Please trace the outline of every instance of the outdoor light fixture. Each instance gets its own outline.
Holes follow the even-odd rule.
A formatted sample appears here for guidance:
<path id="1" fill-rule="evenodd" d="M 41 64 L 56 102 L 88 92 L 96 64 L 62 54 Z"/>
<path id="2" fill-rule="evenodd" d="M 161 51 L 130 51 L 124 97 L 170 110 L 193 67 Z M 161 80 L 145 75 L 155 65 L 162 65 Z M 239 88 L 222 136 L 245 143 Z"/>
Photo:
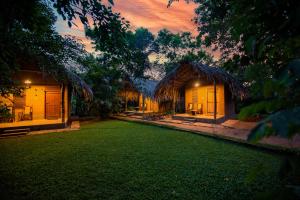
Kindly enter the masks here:
<path id="1" fill-rule="evenodd" d="M 26 88 L 30 88 L 30 84 L 32 83 L 31 80 L 28 79 L 24 81 L 24 82 L 26 86 Z"/>
<path id="2" fill-rule="evenodd" d="M 197 81 L 194 85 L 195 87 L 199 87 L 200 85 L 199 81 L 198 83 Z"/>

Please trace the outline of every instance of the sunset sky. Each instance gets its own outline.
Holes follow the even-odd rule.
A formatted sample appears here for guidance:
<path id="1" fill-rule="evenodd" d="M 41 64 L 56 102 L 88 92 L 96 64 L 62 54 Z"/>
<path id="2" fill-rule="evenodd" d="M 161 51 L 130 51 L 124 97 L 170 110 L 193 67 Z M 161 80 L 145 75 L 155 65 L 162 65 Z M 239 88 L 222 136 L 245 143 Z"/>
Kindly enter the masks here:
<path id="1" fill-rule="evenodd" d="M 148 28 L 151 32 L 155 34 L 161 29 L 166 28 L 174 32 L 189 31 L 195 34 L 197 29 L 192 20 L 195 15 L 194 10 L 196 7 L 196 5 L 192 3 L 187 4 L 184 0 L 178 2 L 174 2 L 168 9 L 167 6 L 168 0 L 114 0 L 114 4 L 113 11 L 121 13 L 122 17 L 129 21 L 133 30 L 139 27 L 143 27 Z M 63 35 L 71 35 L 75 36 L 79 39 L 86 45 L 86 49 L 90 52 L 93 52 L 92 47 L 89 41 L 85 38 L 84 34 L 83 27 L 80 22 L 76 23 L 78 27 L 73 26 L 71 29 L 68 27 L 66 21 L 64 21 L 59 16 L 56 26 L 58 32 Z"/>

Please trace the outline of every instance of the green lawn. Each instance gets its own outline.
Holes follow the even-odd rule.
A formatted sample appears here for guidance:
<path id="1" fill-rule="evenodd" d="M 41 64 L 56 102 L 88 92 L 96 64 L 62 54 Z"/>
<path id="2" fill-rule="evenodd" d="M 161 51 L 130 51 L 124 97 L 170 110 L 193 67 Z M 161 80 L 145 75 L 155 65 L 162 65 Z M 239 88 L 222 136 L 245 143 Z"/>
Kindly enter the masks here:
<path id="1" fill-rule="evenodd" d="M 55 133 L 0 140 L 0 188 L 2 199 L 85 199 L 89 200 L 96 199 L 228 199 L 250 199 L 264 191 L 275 190 L 281 185 L 277 176 L 281 160 L 281 156 L 268 153 L 260 150 L 184 132 L 146 125 L 119 121 L 105 121 L 83 126 L 80 131 L 64 133 Z M 253 176 L 258 171 L 257 176 Z"/>

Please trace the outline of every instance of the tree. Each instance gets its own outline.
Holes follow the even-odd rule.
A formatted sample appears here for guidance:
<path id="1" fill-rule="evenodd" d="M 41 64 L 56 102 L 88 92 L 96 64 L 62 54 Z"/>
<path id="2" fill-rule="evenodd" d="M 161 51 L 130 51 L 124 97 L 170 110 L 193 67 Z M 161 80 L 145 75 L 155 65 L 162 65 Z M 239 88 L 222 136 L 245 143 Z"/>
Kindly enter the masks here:
<path id="1" fill-rule="evenodd" d="M 69 36 L 65 37 L 60 36 L 54 29 L 55 16 L 51 9 L 44 2 L 38 1 L 13 1 L 15 2 L 2 7 L 4 11 L 0 15 L 0 30 L 1 28 L 0 47 L 0 96 L 7 97 L 12 94 L 17 96 L 21 94 L 23 90 L 22 83 L 12 79 L 13 75 L 18 72 L 19 68 L 25 63 L 32 63 L 44 71 L 50 74 L 59 81 L 64 82 L 68 80 L 77 80 L 72 82 L 74 91 L 80 96 L 83 94 L 78 90 L 80 82 L 78 82 L 78 75 L 76 75 L 83 67 L 80 62 L 87 54 L 82 44 L 74 38 Z M 5 110 L 5 105 L 1 105 L 1 116 Z"/>
<path id="2" fill-rule="evenodd" d="M 113 65 L 110 60 L 103 57 L 97 57 L 90 55 L 83 60 L 83 64 L 86 68 L 85 72 L 80 74 L 81 76 L 89 85 L 92 88 L 94 97 L 92 102 L 86 102 L 79 98 L 75 97 L 73 100 L 73 104 L 75 109 L 74 114 L 81 116 L 96 116 L 107 117 L 111 113 L 117 112 L 119 110 L 120 106 L 119 98 L 117 94 L 121 85 L 122 77 L 122 71 L 118 69 L 117 65 Z"/>
<path id="3" fill-rule="evenodd" d="M 0 79 L 0 95 L 6 95 L 9 93 L 20 94 L 20 89 L 16 87 L 12 79 L 11 80 L 12 74 L 18 70 L 19 66 L 17 62 L 17 58 L 25 54 L 31 54 L 39 48 L 30 46 L 33 43 L 39 43 L 37 42 L 48 38 L 52 31 L 52 25 L 55 20 L 54 16 L 49 9 L 47 9 L 45 5 L 33 0 L 30 1 L 14 1 L 14 3 L 3 5 L 8 2 L 1 1 L 0 28 L 0 72 L 1 70 Z"/>
<path id="4" fill-rule="evenodd" d="M 129 31 L 129 35 L 128 39 L 130 48 L 138 49 L 139 50 L 145 52 L 145 54 L 148 54 L 154 51 L 154 43 L 153 45 L 154 40 L 154 36 L 148 29 L 141 27 L 139 28 L 137 28 L 134 33 L 130 32 Z"/>
<path id="5" fill-rule="evenodd" d="M 50 0 L 53 2 L 53 6 L 57 11 L 67 22 L 69 26 L 77 25 L 72 21 L 78 17 L 83 25 L 84 25 L 86 30 L 86 34 L 94 39 L 95 49 L 105 52 L 110 52 L 113 54 L 119 54 L 123 51 L 124 43 L 124 38 L 127 31 L 129 27 L 129 22 L 122 18 L 119 13 L 114 13 L 111 8 L 113 4 L 113 0 L 108 0 L 110 6 L 104 5 L 101 1 L 97 0 Z"/>
<path id="6" fill-rule="evenodd" d="M 135 77 L 144 77 L 145 75 L 145 71 L 150 69 L 152 64 L 149 60 L 149 57 L 152 53 L 157 51 L 156 46 L 154 39 L 154 35 L 147 29 L 142 27 L 135 29 L 135 32 L 128 32 L 128 35 L 127 40 L 129 45 L 128 49 L 129 48 L 132 53 L 133 62 L 130 63 L 136 63 L 135 67 L 136 71 L 134 78 Z"/>
<path id="7" fill-rule="evenodd" d="M 100 48 L 96 44 L 95 50 L 101 53 L 102 57 L 105 57 L 106 61 L 110 60 L 111 64 L 116 66 L 126 75 L 137 77 L 143 77 L 145 69 L 149 68 L 149 62 L 148 58 L 149 54 L 153 51 L 152 46 L 154 36 L 146 29 L 142 28 L 138 28 L 135 32 L 128 30 L 124 32 L 122 38 L 115 48 L 118 49 L 118 52 L 106 51 Z M 97 30 L 90 30 L 86 33 L 91 39 L 97 43 Z"/>
<path id="8" fill-rule="evenodd" d="M 173 68 L 175 64 L 181 61 L 194 61 L 201 62 L 206 64 L 210 64 L 214 61 L 211 56 L 203 50 L 199 41 L 195 36 L 194 38 L 190 32 L 177 33 L 175 34 L 166 29 L 163 29 L 158 32 L 158 35 L 155 41 L 156 45 L 158 46 L 159 58 L 165 60 L 165 69 L 167 73 Z"/>
<path id="9" fill-rule="evenodd" d="M 114 54 L 110 52 L 103 52 L 96 48 L 101 53 L 97 57 L 91 56 L 84 61 L 84 65 L 87 66 L 87 72 L 81 75 L 92 88 L 94 92 L 94 99 L 91 105 L 85 105 L 81 100 L 76 100 L 78 105 L 77 114 L 94 115 L 105 117 L 111 113 L 119 111 L 120 107 L 120 100 L 118 96 L 118 92 L 122 85 L 122 79 L 129 76 L 133 78 L 140 77 L 144 77 L 145 70 L 148 69 L 150 64 L 148 56 L 153 50 L 152 48 L 154 37 L 151 32 L 144 28 L 137 28 L 134 32 L 130 31 L 126 32 L 123 45 L 123 53 Z M 88 34 L 92 39 L 96 39 L 96 35 L 91 29 Z M 81 109 L 80 103 L 85 109 Z M 86 109 L 92 107 L 94 109 Z"/>
<path id="10" fill-rule="evenodd" d="M 241 79 L 249 89 L 251 98 L 250 105 L 243 108 L 240 114 L 241 119 L 258 116 L 262 117 L 263 119 L 248 137 L 255 140 L 272 134 L 290 138 L 300 130 L 300 120 L 299 81 L 300 75 L 299 71 L 300 43 L 300 25 L 299 20 L 300 2 L 296 0 L 288 0 L 284 1 L 278 0 L 257 1 L 239 0 L 233 0 L 229 1 L 223 0 L 208 1 L 202 0 L 193 0 L 199 5 L 196 11 L 195 21 L 198 25 L 199 35 L 198 37 L 207 47 L 218 48 L 222 51 L 222 58 L 223 66 L 229 71 Z"/>
<path id="11" fill-rule="evenodd" d="M 0 90 L 1 94 L 8 93 L 19 93 L 18 88 L 15 88 L 16 83 L 11 80 L 12 74 L 18 71 L 19 65 L 17 61 L 20 55 L 29 56 L 40 62 L 37 62 L 39 66 L 44 69 L 49 69 L 48 65 L 42 65 L 42 62 L 53 59 L 49 56 L 54 54 L 48 54 L 47 51 L 51 51 L 59 40 L 63 43 L 59 35 L 55 32 L 53 24 L 56 18 L 49 6 L 49 2 L 67 22 L 69 26 L 75 25 L 72 21 L 78 17 L 85 26 L 87 30 L 93 29 L 97 30 L 97 42 L 98 48 L 108 51 L 120 51 L 117 44 L 122 40 L 123 33 L 128 25 L 128 23 L 122 19 L 118 13 L 113 13 L 109 6 L 104 6 L 100 1 L 94 0 L 53 0 L 49 1 L 45 0 L 29 0 L 27 1 L 18 0 L 11 2 L 1 1 L 0 28 L 1 33 L 0 42 L 0 67 L 1 71 L 0 80 Z M 45 42 L 49 42 L 49 38 L 53 42 L 50 46 Z M 49 57 L 46 59 L 40 59 L 41 55 Z M 113 1 L 109 1 L 112 6 Z"/>

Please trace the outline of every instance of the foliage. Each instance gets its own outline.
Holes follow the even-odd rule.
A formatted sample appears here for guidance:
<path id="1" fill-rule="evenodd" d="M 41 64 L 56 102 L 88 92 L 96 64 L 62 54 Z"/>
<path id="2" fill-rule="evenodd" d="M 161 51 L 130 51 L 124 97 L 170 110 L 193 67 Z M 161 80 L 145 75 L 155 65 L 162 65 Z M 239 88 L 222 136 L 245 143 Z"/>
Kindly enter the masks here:
<path id="1" fill-rule="evenodd" d="M 211 64 L 213 62 L 212 57 L 202 49 L 198 39 L 192 36 L 191 32 L 184 32 L 175 34 L 166 29 L 163 29 L 158 32 L 158 35 L 155 41 L 157 46 L 159 55 L 158 59 L 164 60 L 165 64 L 164 63 L 166 72 L 171 71 L 175 64 L 181 61 L 195 61 L 207 64 Z"/>
<path id="2" fill-rule="evenodd" d="M 117 86 L 120 75 L 120 73 L 133 74 L 137 76 L 143 76 L 144 68 L 148 67 L 147 46 L 146 41 L 153 39 L 152 33 L 145 29 L 141 29 L 134 33 L 128 31 L 129 24 L 117 13 L 113 13 L 110 7 L 103 5 L 102 2 L 94 0 L 85 1 L 61 0 L 55 0 L 51 1 L 53 6 L 57 11 L 67 22 L 69 26 L 76 26 L 74 19 L 79 18 L 86 28 L 86 35 L 94 40 L 95 48 L 102 55 L 96 59 L 88 56 L 84 49 L 83 45 L 73 37 L 68 36 L 64 38 L 55 31 L 53 25 L 56 19 L 47 1 L 30 0 L 25 5 L 23 1 L 17 1 L 13 4 L 9 4 L 3 7 L 5 11 L 1 16 L 2 40 L 2 49 L 0 58 L 4 58 L 7 60 L 1 60 L 1 71 L 6 72 L 0 74 L 1 82 L 1 96 L 6 96 L 11 93 L 18 95 L 21 89 L 18 84 L 21 84 L 12 80 L 13 74 L 18 72 L 20 66 L 19 59 L 35 63 L 42 70 L 48 72 L 58 79 L 63 81 L 70 76 L 77 80 L 76 76 L 81 75 L 92 85 L 97 97 L 92 105 L 86 104 L 82 99 L 75 97 L 75 104 L 82 113 L 106 114 L 116 109 L 114 105 L 118 106 L 116 95 Z M 146 38 L 142 45 L 139 40 L 143 37 Z M 91 110 L 82 108 L 90 108 L 93 105 L 95 109 Z M 63 73 L 67 70 L 68 77 Z M 16 15 L 15 11 L 22 15 Z M 10 58 L 6 54 L 11 54 Z"/>
<path id="3" fill-rule="evenodd" d="M 57 11 L 67 22 L 70 27 L 76 24 L 72 21 L 78 17 L 83 25 L 85 26 L 86 31 L 86 35 L 90 37 L 94 40 L 95 48 L 100 51 L 105 52 L 109 52 L 116 55 L 122 54 L 126 45 L 124 43 L 124 38 L 127 30 L 129 26 L 129 22 L 122 18 L 119 13 L 114 13 L 111 8 L 111 6 L 104 5 L 101 1 L 95 0 L 50 0 L 53 2 L 53 6 Z M 113 1 L 109 0 L 110 5 L 113 5 Z"/>
<path id="4" fill-rule="evenodd" d="M 127 40 L 128 38 L 129 47 L 134 49 L 138 49 L 149 54 L 153 51 L 154 51 L 153 46 L 154 46 L 153 41 L 154 43 L 154 36 L 148 29 L 141 27 L 139 28 L 137 28 L 134 33 L 130 31 L 128 33 Z"/>
<path id="5" fill-rule="evenodd" d="M 86 73 L 82 74 L 83 77 L 86 81 L 91 87 L 93 91 L 94 96 L 93 101 L 88 104 L 79 99 L 76 100 L 76 115 L 94 115 L 98 116 L 107 117 L 110 113 L 118 111 L 120 106 L 119 103 L 119 99 L 117 93 L 121 85 L 122 78 L 122 72 L 114 65 L 110 61 L 105 59 L 104 57 L 100 57 L 96 58 L 93 56 L 88 56 L 84 62 L 84 64 L 87 68 Z"/>
<path id="6" fill-rule="evenodd" d="M 83 46 L 74 38 L 70 37 L 61 37 L 54 29 L 54 24 L 56 17 L 48 5 L 41 1 L 32 0 L 28 1 L 18 1 L 2 6 L 4 11 L 1 12 L 0 23 L 1 34 L 0 65 L 1 72 L 0 77 L 1 82 L 0 87 L 1 96 L 6 96 L 10 93 L 18 96 L 22 87 L 18 87 L 23 84 L 12 78 L 15 73 L 25 64 L 26 65 L 31 64 L 51 74 L 57 79 L 61 81 L 66 81 L 67 75 L 67 71 L 71 71 L 80 65 L 80 59 L 86 56 L 86 53 Z"/>
<path id="7" fill-rule="evenodd" d="M 53 6 L 57 11 L 67 22 L 69 26 L 76 25 L 73 21 L 74 19 L 79 18 L 81 22 L 85 27 L 86 31 L 86 35 L 90 37 L 94 40 L 95 49 L 104 52 L 110 52 L 111 54 L 118 55 L 122 54 L 126 47 L 124 39 L 127 30 L 129 26 L 129 22 L 122 18 L 119 13 L 114 13 L 111 8 L 111 6 L 104 5 L 101 1 L 97 0 L 50 0 L 53 2 Z M 113 6 L 113 0 L 109 0 L 109 4 Z"/>
<path id="8" fill-rule="evenodd" d="M 2 104 L 2 102 L 0 102 L 0 122 L 6 122 L 6 120 L 10 118 L 11 116 L 12 118 L 12 115 L 10 111 L 7 107 L 6 105 Z"/>
<path id="9" fill-rule="evenodd" d="M 121 70 L 124 75 L 128 75 L 136 77 L 144 77 L 144 72 L 150 65 L 148 57 L 152 51 L 152 45 L 154 36 L 146 29 L 142 28 L 138 28 L 135 32 L 130 31 L 126 29 L 121 33 L 119 33 L 123 35 L 119 39 L 119 43 L 113 45 L 116 51 L 112 50 L 107 51 L 98 46 L 99 40 L 98 42 L 99 33 L 97 29 L 89 30 L 86 32 L 88 37 L 90 37 L 94 42 L 95 46 L 95 50 L 101 53 L 101 57 L 103 57 L 107 64 L 115 66 L 120 70 Z M 111 38 L 114 43 L 117 38 Z"/>
<path id="10" fill-rule="evenodd" d="M 126 39 L 128 46 L 132 55 L 131 58 L 130 62 L 127 61 L 126 66 L 134 69 L 133 73 L 130 74 L 134 76 L 135 77 L 142 77 L 146 74 L 143 73 L 152 66 L 149 60 L 149 55 L 157 50 L 156 49 L 154 38 L 155 39 L 153 34 L 147 29 L 142 27 L 135 29 L 135 32 L 128 31 Z"/>
<path id="11" fill-rule="evenodd" d="M 101 1 L 93 0 L 53 0 L 49 1 L 37 0 L 24 1 L 18 0 L 11 3 L 1 2 L 1 7 L 3 11 L 0 16 L 0 28 L 1 32 L 0 47 L 0 67 L 1 71 L 0 78 L 0 95 L 5 97 L 10 94 L 19 95 L 22 89 L 22 84 L 12 78 L 14 74 L 18 72 L 23 63 L 33 63 L 42 70 L 51 74 L 60 81 L 79 80 L 79 75 L 88 71 L 84 65 L 86 61 L 85 57 L 88 55 L 81 43 L 73 37 L 69 36 L 65 37 L 60 36 L 55 30 L 54 25 L 56 18 L 53 12 L 53 8 L 66 20 L 69 26 L 75 25 L 74 20 L 78 17 L 85 27 L 88 36 L 92 31 L 96 49 L 108 54 L 112 57 L 117 57 L 124 52 L 128 52 L 127 45 L 127 29 L 129 25 L 118 13 L 113 13 L 110 7 L 105 5 Z M 76 97 L 80 105 L 85 104 L 80 98 Z M 112 6 L 114 1 L 109 1 Z M 77 90 L 75 94 L 80 96 Z M 104 83 L 103 87 L 108 86 Z"/>
<path id="12" fill-rule="evenodd" d="M 256 141 L 266 136 L 274 135 L 278 135 L 282 137 L 290 138 L 295 135 L 293 134 L 295 133 L 299 133 L 300 129 L 300 107 L 297 107 L 293 108 L 280 111 L 277 112 L 271 115 L 270 115 L 263 120 L 253 129 L 248 137 L 249 140 Z"/>
<path id="13" fill-rule="evenodd" d="M 138 28 L 135 32 L 129 31 L 129 22 L 119 16 L 121 15 L 117 13 L 112 13 L 112 10 L 108 7 L 106 11 L 101 10 L 107 8 L 101 7 L 102 8 L 95 13 L 95 9 L 92 9 L 90 14 L 93 19 L 93 26 L 89 26 L 87 22 L 86 31 L 86 36 L 93 40 L 95 51 L 99 52 L 106 64 L 116 67 L 116 69 L 120 70 L 123 74 L 127 75 L 129 74 L 136 77 L 143 77 L 145 69 L 149 68 L 149 63 L 148 56 L 151 51 L 151 45 L 153 41 L 154 37 L 147 29 L 143 28 Z M 113 19 L 103 20 L 102 14 L 96 14 L 99 12 L 103 12 L 104 14 L 111 13 L 107 16 L 111 17 Z M 99 5 L 99 1 L 94 0 L 93 2 L 97 2 Z"/>
<path id="14" fill-rule="evenodd" d="M 5 1 L 1 1 L 1 8 L 3 8 L 0 17 L 0 29 L 1 35 L 0 44 L 0 68 L 2 73 L 0 75 L 0 87 L 1 95 L 16 92 L 13 87 L 19 84 L 12 79 L 13 74 L 19 70 L 20 66 L 20 60 L 24 60 L 35 63 L 39 68 L 52 74 L 58 79 L 66 79 L 62 76 L 65 69 L 70 70 L 72 66 L 79 67 L 80 63 L 79 59 L 85 56 L 84 50 L 73 37 L 64 38 L 56 33 L 53 26 L 56 18 L 52 11 L 53 6 L 57 11 L 67 22 L 70 26 L 74 25 L 73 20 L 78 17 L 85 26 L 87 30 L 93 29 L 98 30 L 98 48 L 108 51 L 116 50 L 117 43 L 111 43 L 122 40 L 123 33 L 128 25 L 117 13 L 113 13 L 110 7 L 103 5 L 100 1 L 94 0 L 53 0 L 49 1 L 39 0 L 33 0 L 25 1 L 18 0 L 8 3 Z M 88 20 L 92 19 L 92 25 Z M 112 5 L 114 1 L 109 1 Z"/>
<path id="15" fill-rule="evenodd" d="M 296 133 L 300 125 L 298 116 L 293 115 L 299 106 L 299 68 L 300 46 L 300 27 L 299 18 L 300 2 L 296 0 L 288 0 L 284 1 L 278 0 L 257 1 L 239 0 L 218 0 L 212 1 L 198 0 L 194 0 L 198 5 L 196 13 L 195 21 L 198 25 L 199 34 L 198 38 L 208 47 L 221 50 L 222 54 L 222 60 L 224 67 L 242 81 L 248 87 L 251 99 L 251 103 L 241 111 L 240 116 L 242 120 L 248 116 L 259 115 L 267 118 L 261 122 L 248 139 L 252 139 L 256 132 L 257 137 L 270 135 L 270 131 L 265 127 L 271 126 L 273 134 L 284 136 L 290 136 Z M 283 120 L 277 125 L 269 122 L 278 122 L 277 119 Z M 293 129 L 284 130 L 289 127 Z"/>
<path id="16" fill-rule="evenodd" d="M 144 77 L 145 70 L 149 68 L 150 63 L 148 57 L 153 50 L 153 46 L 154 36 L 146 28 L 139 28 L 134 31 L 127 31 L 123 43 L 124 50 L 121 54 L 101 51 L 96 46 L 96 50 L 102 52 L 97 57 L 93 56 L 87 57 L 83 63 L 87 70 L 81 75 L 92 88 L 94 95 L 94 99 L 92 103 L 88 105 L 78 99 L 75 100 L 76 110 L 76 115 L 96 115 L 104 117 L 108 116 L 111 113 L 117 112 L 121 109 L 120 100 L 118 96 L 118 92 L 122 85 L 122 79 L 129 76 L 134 78 L 139 77 Z M 95 32 L 90 30 L 88 33 L 89 37 L 96 39 L 97 35 Z"/>
<path id="17" fill-rule="evenodd" d="M 29 1 L 15 1 L 12 3 L 6 4 L 7 2 L 1 0 L 1 6 L 2 10 L 0 16 L 0 69 L 1 73 L 0 76 L 1 93 L 0 95 L 4 94 L 5 95 L 9 92 L 21 93 L 16 88 L 9 87 L 14 85 L 14 82 L 11 78 L 14 72 L 19 69 L 19 64 L 17 62 L 18 57 L 25 54 L 29 55 L 33 54 L 33 50 L 32 50 L 30 45 L 32 40 L 39 41 L 49 36 L 49 34 L 52 30 L 52 24 L 55 19 L 53 14 L 47 9 L 45 5 L 38 2 L 39 1 L 31 0 Z"/>

